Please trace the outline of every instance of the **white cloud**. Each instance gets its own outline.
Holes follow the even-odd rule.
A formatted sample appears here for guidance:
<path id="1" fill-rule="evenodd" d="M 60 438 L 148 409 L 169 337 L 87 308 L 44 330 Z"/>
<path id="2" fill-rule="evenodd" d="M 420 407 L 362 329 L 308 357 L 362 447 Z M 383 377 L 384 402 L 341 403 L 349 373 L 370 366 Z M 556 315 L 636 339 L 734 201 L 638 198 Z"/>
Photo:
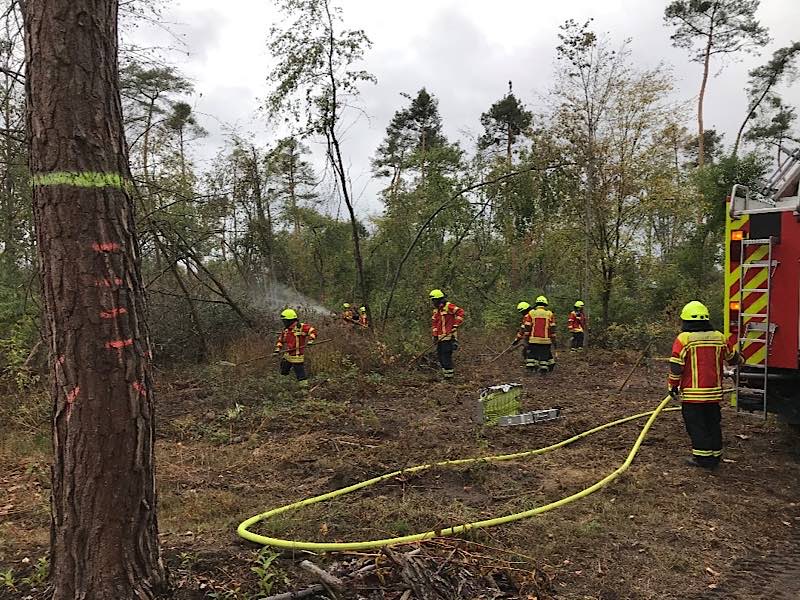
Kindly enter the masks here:
<path id="1" fill-rule="evenodd" d="M 447 135 L 457 140 L 465 129 L 478 133 L 480 114 L 505 92 L 508 80 L 513 80 L 515 91 L 535 110 L 538 96 L 549 88 L 559 24 L 569 17 L 579 22 L 593 16 L 595 30 L 608 32 L 615 41 L 632 38 L 633 60 L 642 67 L 653 67 L 663 62 L 673 66 L 678 86 L 676 100 L 694 101 L 701 76 L 700 65 L 689 62 L 686 52 L 672 47 L 662 17 L 666 0 L 571 0 L 567 2 L 500 0 L 490 3 L 483 0 L 408 0 L 401 4 L 359 0 L 347 0 L 343 3 L 348 27 L 363 28 L 375 43 L 367 58 L 367 68 L 378 76 L 378 86 L 364 86 L 362 101 L 369 118 L 360 120 L 347 134 L 346 146 L 356 190 L 365 190 L 359 204 L 360 210 L 378 211 L 378 184 L 370 183 L 369 162 L 393 113 L 405 102 L 400 92 L 413 93 L 424 86 L 438 97 Z M 180 68 L 196 83 L 196 111 L 207 114 L 202 123 L 211 132 L 199 154 L 202 160 L 216 154 L 225 134 L 220 123 L 237 124 L 241 133 L 251 132 L 259 141 L 269 138 L 268 126 L 256 114 L 260 99 L 266 95 L 266 76 L 271 62 L 266 49 L 267 32 L 276 15 L 271 3 L 248 0 L 177 0 L 167 17 L 186 46 L 176 55 Z M 744 91 L 748 70 L 766 60 L 773 50 L 795 39 L 800 18 L 800 3 L 795 0 L 764 0 L 758 15 L 775 40 L 759 57 L 746 56 L 728 66 L 709 83 L 706 107 L 706 126 L 722 130 L 730 143 L 746 108 Z M 136 34 L 161 45 L 168 41 L 163 31 L 146 29 Z M 800 106 L 800 90 L 795 85 L 785 92 L 786 100 Z"/>

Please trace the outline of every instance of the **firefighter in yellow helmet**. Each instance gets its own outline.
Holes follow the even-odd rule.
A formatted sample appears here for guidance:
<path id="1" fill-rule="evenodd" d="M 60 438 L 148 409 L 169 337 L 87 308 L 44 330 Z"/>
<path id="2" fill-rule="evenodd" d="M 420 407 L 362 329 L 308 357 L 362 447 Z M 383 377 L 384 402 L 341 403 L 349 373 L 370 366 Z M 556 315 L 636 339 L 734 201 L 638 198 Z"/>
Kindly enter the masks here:
<path id="1" fill-rule="evenodd" d="M 317 336 L 317 330 L 309 324 L 300 322 L 296 311 L 292 309 L 285 309 L 280 316 L 284 327 L 275 344 L 274 354 L 283 354 L 280 363 L 280 374 L 286 376 L 293 370 L 301 389 L 305 390 L 309 386 L 305 366 L 305 351 L 307 346 L 313 343 Z"/>
<path id="2" fill-rule="evenodd" d="M 347 323 L 352 324 L 357 322 L 358 318 L 350 303 L 343 303 L 342 306 L 343 310 L 342 315 L 342 319 Z"/>
<path id="3" fill-rule="evenodd" d="M 526 359 L 526 366 L 529 372 L 537 371 L 541 375 L 546 375 L 555 368 L 555 360 L 552 348 L 556 338 L 555 314 L 548 308 L 548 299 L 543 295 L 537 297 L 533 309 L 528 314 L 526 328 L 528 332 L 528 341 Z"/>
<path id="4" fill-rule="evenodd" d="M 517 304 L 516 308 L 522 320 L 515 338 L 512 344 L 513 346 L 517 346 L 520 342 L 524 342 L 522 353 L 523 362 L 524 360 L 527 365 L 527 356 L 529 340 L 531 328 L 530 317 L 530 312 L 534 309 L 527 301 L 522 301 Z"/>
<path id="5" fill-rule="evenodd" d="M 568 320 L 568 330 L 572 336 L 570 344 L 570 351 L 582 351 L 584 346 L 584 337 L 588 322 L 584 309 L 585 303 L 579 299 L 575 304 L 573 310 L 569 313 Z"/>
<path id="6" fill-rule="evenodd" d="M 681 313 L 682 330 L 673 344 L 668 381 L 671 396 L 681 401 L 684 423 L 692 444 L 692 458 L 688 460 L 689 464 L 714 470 L 720 463 L 722 454 L 721 413 L 719 404 L 723 397 L 722 379 L 724 363 L 735 364 L 738 360 L 738 355 L 722 333 L 713 328 L 707 307 L 697 300 L 685 305 Z"/>
<path id="7" fill-rule="evenodd" d="M 454 378 L 453 351 L 458 348 L 457 329 L 463 323 L 465 314 L 463 309 L 448 301 L 443 291 L 439 289 L 434 289 L 429 294 L 433 307 L 431 330 L 433 340 L 437 347 L 437 354 L 442 370 L 442 374 L 445 380 Z"/>
<path id="8" fill-rule="evenodd" d="M 359 313 L 358 322 L 361 327 L 365 329 L 369 328 L 369 322 L 366 307 L 362 305 L 359 309 Z"/>

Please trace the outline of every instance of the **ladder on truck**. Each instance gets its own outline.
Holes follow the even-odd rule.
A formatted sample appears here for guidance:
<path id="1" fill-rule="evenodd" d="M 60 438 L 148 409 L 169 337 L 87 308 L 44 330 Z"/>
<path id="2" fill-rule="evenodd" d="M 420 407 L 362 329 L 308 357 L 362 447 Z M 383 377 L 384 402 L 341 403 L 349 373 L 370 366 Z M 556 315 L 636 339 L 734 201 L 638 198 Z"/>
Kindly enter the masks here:
<path id="1" fill-rule="evenodd" d="M 737 337 L 740 356 L 747 357 L 736 371 L 737 412 L 744 410 L 751 412 L 760 411 L 763 418 L 767 418 L 769 354 L 777 327 L 771 320 L 770 312 L 772 279 L 775 271 L 779 264 L 772 256 L 776 238 L 770 237 L 763 239 L 743 239 L 741 243 L 739 278 L 739 307 Z"/>
<path id="2" fill-rule="evenodd" d="M 786 159 L 778 165 L 776 169 L 770 177 L 761 188 L 758 192 L 768 201 L 772 201 L 773 203 L 781 198 L 789 185 L 796 181 L 796 171 L 800 162 L 800 147 L 791 151 L 782 147 L 779 152 L 786 155 Z"/>

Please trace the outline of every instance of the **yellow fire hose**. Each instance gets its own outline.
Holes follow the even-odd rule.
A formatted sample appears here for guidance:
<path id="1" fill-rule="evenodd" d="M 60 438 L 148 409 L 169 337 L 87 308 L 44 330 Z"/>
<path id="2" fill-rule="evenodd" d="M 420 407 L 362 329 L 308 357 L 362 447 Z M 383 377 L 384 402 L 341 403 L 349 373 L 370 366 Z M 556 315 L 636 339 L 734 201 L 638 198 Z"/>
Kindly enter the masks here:
<path id="1" fill-rule="evenodd" d="M 678 407 L 665 408 L 671 397 L 667 395 L 655 410 L 626 417 L 604 424 L 547 447 L 510 454 L 443 461 L 406 468 L 389 473 L 314 497 L 276 508 L 250 518 L 241 523 L 237 530 L 239 536 L 249 541 L 264 545 L 293 550 L 307 550 L 319 552 L 364 550 L 380 548 L 389 545 L 422 541 L 432 538 L 459 534 L 470 530 L 495 526 L 535 516 L 566 505 L 587 496 L 614 481 L 629 468 L 654 421 L 662 411 L 677 411 Z M 435 467 L 508 461 L 546 453 L 573 443 L 597 432 L 647 416 L 649 416 L 624 462 L 612 472 L 587 488 L 561 499 L 539 507 L 501 517 L 452 526 L 447 528 L 397 537 L 366 541 L 336 543 L 297 541 L 265 536 L 251 532 L 248 528 L 259 522 L 282 513 L 332 499 L 399 476 L 427 470 Z"/>

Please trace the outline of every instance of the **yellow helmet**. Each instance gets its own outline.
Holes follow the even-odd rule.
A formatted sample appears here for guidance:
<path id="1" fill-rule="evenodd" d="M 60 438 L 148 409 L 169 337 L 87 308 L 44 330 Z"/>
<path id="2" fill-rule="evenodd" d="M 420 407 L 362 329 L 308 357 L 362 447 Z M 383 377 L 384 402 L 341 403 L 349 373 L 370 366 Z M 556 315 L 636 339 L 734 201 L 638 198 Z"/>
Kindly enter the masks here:
<path id="1" fill-rule="evenodd" d="M 430 292 L 429 297 L 432 299 L 441 299 L 445 297 L 445 295 L 443 291 L 439 289 L 435 289 Z"/>
<path id="2" fill-rule="evenodd" d="M 352 306 L 348 303 L 343 303 L 342 306 L 344 309 L 348 309 Z"/>
<path id="3" fill-rule="evenodd" d="M 519 312 L 526 312 L 531 308 L 530 304 L 524 301 L 523 301 L 519 303 L 518 303 L 517 307 L 516 307 Z"/>
<path id="4" fill-rule="evenodd" d="M 365 306 L 361 306 L 359 309 L 359 312 L 364 313 L 366 313 L 366 308 Z"/>
<path id="5" fill-rule="evenodd" d="M 583 301 L 579 300 L 574 304 L 575 308 L 583 308 L 585 305 Z"/>
<path id="6" fill-rule="evenodd" d="M 536 304 L 539 305 L 539 304 L 547 306 L 549 303 L 548 304 L 548 300 L 545 295 L 541 295 L 536 298 Z"/>
<path id="7" fill-rule="evenodd" d="M 681 319 L 685 321 L 692 321 L 709 320 L 710 318 L 708 309 L 705 305 L 698 301 L 692 301 L 684 306 L 681 312 Z"/>
<path id="8" fill-rule="evenodd" d="M 285 309 L 285 310 L 281 312 L 281 319 L 284 320 L 295 320 L 299 317 L 298 316 L 295 310 L 291 309 Z"/>

